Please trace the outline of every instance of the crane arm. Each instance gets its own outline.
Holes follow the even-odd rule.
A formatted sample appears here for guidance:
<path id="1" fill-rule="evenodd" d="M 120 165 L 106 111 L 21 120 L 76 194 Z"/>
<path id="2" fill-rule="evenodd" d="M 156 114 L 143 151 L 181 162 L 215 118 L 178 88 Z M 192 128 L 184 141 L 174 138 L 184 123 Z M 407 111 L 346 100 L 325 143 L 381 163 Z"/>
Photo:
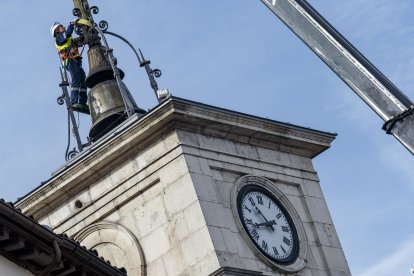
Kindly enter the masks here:
<path id="1" fill-rule="evenodd" d="M 414 109 L 413 104 L 407 96 L 403 93 L 389 80 L 324 18 L 305 0 L 260 0 L 294 33 L 332 70 L 380 117 L 385 121 L 383 128 L 388 134 L 391 134 L 399 141 L 414 155 Z"/>

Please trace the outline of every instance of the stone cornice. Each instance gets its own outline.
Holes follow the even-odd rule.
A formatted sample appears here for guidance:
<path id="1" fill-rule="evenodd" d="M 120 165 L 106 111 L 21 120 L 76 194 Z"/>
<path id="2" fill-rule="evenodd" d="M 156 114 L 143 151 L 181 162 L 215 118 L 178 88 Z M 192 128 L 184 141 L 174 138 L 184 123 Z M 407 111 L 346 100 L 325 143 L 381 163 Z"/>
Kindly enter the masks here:
<path id="1" fill-rule="evenodd" d="M 330 144 L 335 138 L 337 134 L 324 132 L 291 124 L 276 121 L 233 111 L 215 107 L 174 97 L 172 102 L 177 126 L 190 130 L 233 140 L 239 140 L 242 142 L 257 143 L 260 145 L 313 158 L 331 146 Z"/>
<path id="2" fill-rule="evenodd" d="M 178 98 L 172 97 L 149 112 L 142 117 L 133 116 L 95 143 L 54 173 L 52 177 L 39 187 L 17 201 L 16 205 L 25 212 L 36 215 L 36 211 L 44 208 L 48 209 L 51 203 L 73 195 L 100 178 L 115 167 L 121 164 L 130 157 L 134 156 L 140 151 L 158 139 L 162 139 L 162 135 L 174 129 L 183 129 L 224 138 L 258 145 L 313 158 L 329 147 L 336 134 L 328 133 L 240 113 Z"/>

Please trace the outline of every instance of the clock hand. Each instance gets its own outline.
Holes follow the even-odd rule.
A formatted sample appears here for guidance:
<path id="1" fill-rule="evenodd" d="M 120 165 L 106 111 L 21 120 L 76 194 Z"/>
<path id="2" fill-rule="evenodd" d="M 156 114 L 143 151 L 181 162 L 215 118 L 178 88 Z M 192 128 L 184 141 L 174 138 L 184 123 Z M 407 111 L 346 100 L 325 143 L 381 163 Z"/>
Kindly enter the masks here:
<path id="1" fill-rule="evenodd" d="M 250 220 L 248 220 L 247 219 L 246 224 L 249 224 L 256 228 L 258 228 L 258 224 L 256 223 L 254 223 Z"/>
<path id="2" fill-rule="evenodd" d="M 263 218 L 266 222 L 266 223 L 270 223 L 269 222 L 260 210 L 255 204 L 254 206 L 256 210 Z M 270 224 L 267 226 L 271 226 L 270 227 L 273 232 L 275 231 L 274 227 Z"/>
<path id="3" fill-rule="evenodd" d="M 256 223 L 257 228 L 258 227 L 263 226 L 269 226 L 277 224 L 275 221 L 276 220 L 272 220 L 267 222 L 261 223 Z"/>

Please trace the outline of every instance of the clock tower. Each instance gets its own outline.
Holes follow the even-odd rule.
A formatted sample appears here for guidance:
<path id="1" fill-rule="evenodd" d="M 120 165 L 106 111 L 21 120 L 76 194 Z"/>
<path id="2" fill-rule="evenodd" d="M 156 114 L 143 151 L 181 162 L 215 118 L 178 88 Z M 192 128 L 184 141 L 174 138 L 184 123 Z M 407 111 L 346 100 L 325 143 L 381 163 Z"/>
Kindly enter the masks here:
<path id="1" fill-rule="evenodd" d="M 55 172 L 49 180 L 17 202 L 18 207 L 58 233 L 65 233 L 86 247 L 95 249 L 114 265 L 127 268 L 128 275 L 155 276 L 178 275 L 351 275 L 311 159 L 330 147 L 334 134 L 261 118 L 174 97 L 171 97 L 140 118 L 133 115 Z"/>

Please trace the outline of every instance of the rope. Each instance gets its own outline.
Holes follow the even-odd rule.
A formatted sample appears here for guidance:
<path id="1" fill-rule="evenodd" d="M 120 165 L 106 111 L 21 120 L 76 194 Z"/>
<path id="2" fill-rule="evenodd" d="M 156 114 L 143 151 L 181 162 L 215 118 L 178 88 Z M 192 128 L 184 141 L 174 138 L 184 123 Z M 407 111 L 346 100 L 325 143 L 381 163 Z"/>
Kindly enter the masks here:
<path id="1" fill-rule="evenodd" d="M 84 46 L 83 44 L 82 49 L 79 55 L 80 56 L 82 56 L 83 52 L 85 48 L 85 44 Z"/>

